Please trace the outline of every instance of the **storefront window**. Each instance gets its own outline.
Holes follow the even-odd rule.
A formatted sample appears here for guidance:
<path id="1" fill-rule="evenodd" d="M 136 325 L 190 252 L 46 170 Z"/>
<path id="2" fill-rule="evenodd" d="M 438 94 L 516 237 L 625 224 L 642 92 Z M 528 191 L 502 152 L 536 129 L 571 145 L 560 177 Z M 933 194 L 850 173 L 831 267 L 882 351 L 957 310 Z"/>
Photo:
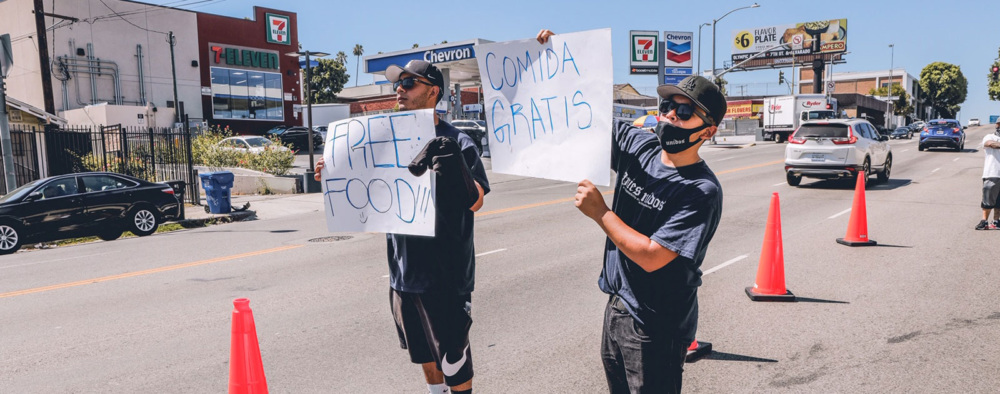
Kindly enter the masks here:
<path id="1" fill-rule="evenodd" d="M 281 74 L 273 73 L 212 67 L 211 70 L 213 102 L 213 111 L 215 119 L 228 119 L 283 120 Z"/>
<path id="2" fill-rule="evenodd" d="M 229 70 L 221 68 L 211 68 L 211 78 L 212 82 L 211 86 L 213 95 L 213 114 L 215 119 L 227 119 L 232 117 L 232 113 L 230 107 L 230 97 Z"/>

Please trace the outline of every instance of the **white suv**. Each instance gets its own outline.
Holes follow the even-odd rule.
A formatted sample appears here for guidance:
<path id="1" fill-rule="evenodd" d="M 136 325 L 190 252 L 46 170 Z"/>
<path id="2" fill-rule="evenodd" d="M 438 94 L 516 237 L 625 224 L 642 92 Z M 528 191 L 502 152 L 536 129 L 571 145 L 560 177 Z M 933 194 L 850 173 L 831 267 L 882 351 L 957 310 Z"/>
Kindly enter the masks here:
<path id="1" fill-rule="evenodd" d="M 977 118 L 971 118 L 968 122 L 968 123 L 967 127 L 980 126 L 981 124 L 979 119 Z"/>
<path id="2" fill-rule="evenodd" d="M 866 182 L 870 173 L 875 172 L 880 182 L 886 182 L 891 174 L 892 156 L 887 136 L 881 136 L 868 121 L 861 119 L 837 119 L 833 120 L 811 122 L 802 124 L 789 139 L 785 152 L 785 167 L 787 183 L 792 186 L 799 186 L 802 177 L 826 179 L 854 178 L 857 174 L 862 173 Z"/>

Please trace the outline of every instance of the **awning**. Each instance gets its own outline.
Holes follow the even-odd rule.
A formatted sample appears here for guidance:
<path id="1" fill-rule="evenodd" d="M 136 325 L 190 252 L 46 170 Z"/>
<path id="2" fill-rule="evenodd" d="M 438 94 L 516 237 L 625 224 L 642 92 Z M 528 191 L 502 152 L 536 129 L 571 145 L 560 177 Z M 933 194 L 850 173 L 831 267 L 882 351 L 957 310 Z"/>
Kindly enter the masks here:
<path id="1" fill-rule="evenodd" d="M 16 99 L 7 95 L 6 100 L 9 107 L 22 111 L 42 120 L 47 124 L 56 124 L 60 126 L 66 126 L 68 123 L 66 119 L 46 112 L 43 110 Z"/>

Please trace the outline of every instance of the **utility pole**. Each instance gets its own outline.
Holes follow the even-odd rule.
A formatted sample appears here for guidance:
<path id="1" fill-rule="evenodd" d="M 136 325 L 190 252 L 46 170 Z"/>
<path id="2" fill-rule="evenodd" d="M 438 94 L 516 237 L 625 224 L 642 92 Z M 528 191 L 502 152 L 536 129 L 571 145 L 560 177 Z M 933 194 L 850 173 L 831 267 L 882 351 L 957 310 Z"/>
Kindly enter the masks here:
<path id="1" fill-rule="evenodd" d="M 48 51 L 48 42 L 47 38 L 44 14 L 43 0 L 34 0 L 34 5 L 33 12 L 35 15 L 36 39 L 39 55 L 39 65 L 44 103 L 45 111 L 51 114 L 55 113 L 50 62 Z"/>
<path id="2" fill-rule="evenodd" d="M 170 47 L 173 91 L 174 111 L 175 115 L 174 120 L 175 124 L 180 122 L 180 107 L 178 99 L 176 69 L 174 53 L 175 39 L 174 33 L 170 30 L 168 37 L 168 43 Z"/>
<path id="3" fill-rule="evenodd" d="M 13 62 L 9 34 L 0 35 L 0 152 L 2 156 L 6 189 L 4 195 L 16 188 L 16 175 L 13 162 L 12 144 L 8 122 L 8 117 L 6 108 L 5 79 Z"/>

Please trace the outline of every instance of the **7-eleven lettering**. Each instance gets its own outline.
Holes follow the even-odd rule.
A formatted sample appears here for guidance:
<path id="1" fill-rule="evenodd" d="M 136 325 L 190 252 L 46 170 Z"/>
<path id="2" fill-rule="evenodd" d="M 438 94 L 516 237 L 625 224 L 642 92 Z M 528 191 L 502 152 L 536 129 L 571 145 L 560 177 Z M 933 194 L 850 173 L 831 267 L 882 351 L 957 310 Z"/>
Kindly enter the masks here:
<path id="1" fill-rule="evenodd" d="M 282 20 L 272 20 L 272 25 L 276 26 L 275 27 L 274 32 L 276 35 L 276 40 L 279 41 L 284 41 L 282 35 L 286 25 L 286 22 Z"/>
<path id="2" fill-rule="evenodd" d="M 642 55 L 642 61 L 649 61 L 649 55 L 654 52 L 650 49 L 653 44 L 653 40 L 649 39 L 638 39 L 637 42 L 642 48 L 637 53 Z"/>

